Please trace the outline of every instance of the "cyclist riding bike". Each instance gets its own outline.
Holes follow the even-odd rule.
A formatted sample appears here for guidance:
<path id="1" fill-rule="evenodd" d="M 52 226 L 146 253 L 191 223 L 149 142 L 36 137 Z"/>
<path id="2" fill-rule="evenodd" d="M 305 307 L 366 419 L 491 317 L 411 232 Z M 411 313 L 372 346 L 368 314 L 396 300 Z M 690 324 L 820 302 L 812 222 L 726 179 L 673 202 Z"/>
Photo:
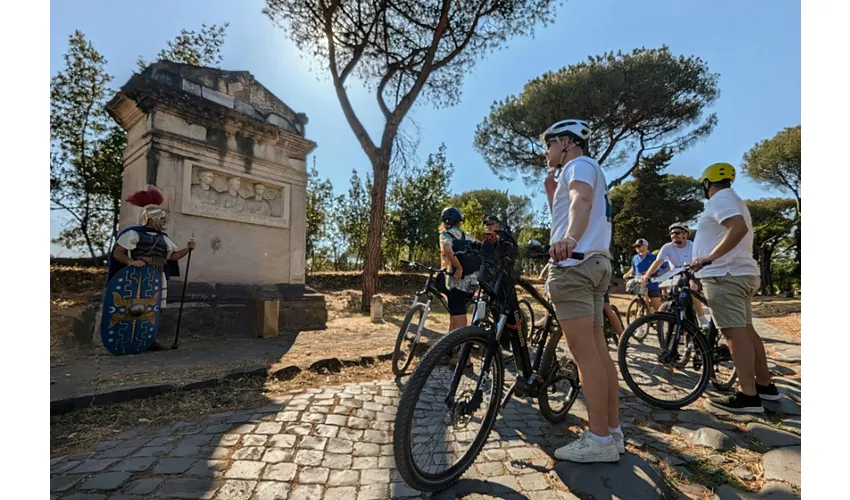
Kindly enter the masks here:
<path id="1" fill-rule="evenodd" d="M 688 239 L 689 233 L 689 228 L 685 225 L 677 222 L 670 225 L 668 229 L 670 235 L 671 241 L 662 246 L 655 261 L 651 265 L 641 280 L 645 284 L 649 282 L 650 276 L 654 275 L 665 262 L 669 263 L 673 268 L 679 268 L 684 266 L 692 261 L 693 243 Z M 700 322 L 703 327 L 707 327 L 709 323 L 709 319 L 704 315 L 704 311 L 700 301 L 694 301 L 694 307 Z M 691 290 L 699 291 L 699 279 L 695 279 L 690 285 Z"/>
<path id="2" fill-rule="evenodd" d="M 633 255 L 631 269 L 622 277 L 627 280 L 633 277 L 642 280 L 644 276 L 657 277 L 658 272 L 650 273 L 648 271 L 650 267 L 657 259 L 656 255 L 649 252 L 649 244 L 646 239 L 640 238 L 633 244 L 637 254 Z M 649 304 L 652 312 L 657 312 L 661 305 L 661 289 L 658 283 L 649 282 L 646 286 L 647 294 L 649 298 Z M 663 260 L 660 265 L 662 270 L 666 270 L 670 267 Z"/>

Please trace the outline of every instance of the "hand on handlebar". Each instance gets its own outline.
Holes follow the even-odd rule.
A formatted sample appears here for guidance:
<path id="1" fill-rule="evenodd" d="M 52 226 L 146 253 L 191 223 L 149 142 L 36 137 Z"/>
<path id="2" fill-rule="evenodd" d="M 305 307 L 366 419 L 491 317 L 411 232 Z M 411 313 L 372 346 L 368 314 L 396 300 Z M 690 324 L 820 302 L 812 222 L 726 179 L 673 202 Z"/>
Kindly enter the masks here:
<path id="1" fill-rule="evenodd" d="M 713 262 L 710 258 L 706 257 L 702 257 L 697 259 L 690 263 L 689 268 L 694 271 L 698 271 L 704 267 L 709 265 Z"/>
<path id="2" fill-rule="evenodd" d="M 576 246 L 576 242 L 570 238 L 565 238 L 558 241 L 549 248 L 549 253 L 552 258 L 559 262 L 570 258 Z"/>

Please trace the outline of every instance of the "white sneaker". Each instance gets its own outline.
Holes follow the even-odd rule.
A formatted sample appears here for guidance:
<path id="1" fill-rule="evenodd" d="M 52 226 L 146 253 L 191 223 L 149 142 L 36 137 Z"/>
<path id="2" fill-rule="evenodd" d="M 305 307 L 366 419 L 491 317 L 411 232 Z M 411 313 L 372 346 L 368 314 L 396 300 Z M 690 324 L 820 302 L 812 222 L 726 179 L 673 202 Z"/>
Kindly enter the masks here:
<path id="1" fill-rule="evenodd" d="M 615 432 L 611 434 L 619 454 L 625 454 L 624 439 L 624 434 L 620 432 Z"/>
<path id="2" fill-rule="evenodd" d="M 608 462 L 616 462 L 620 459 L 617 447 L 613 439 L 607 443 L 600 443 L 591 439 L 589 431 L 586 431 L 580 438 L 563 447 L 556 450 L 554 454 L 557 459 L 581 463 Z"/>

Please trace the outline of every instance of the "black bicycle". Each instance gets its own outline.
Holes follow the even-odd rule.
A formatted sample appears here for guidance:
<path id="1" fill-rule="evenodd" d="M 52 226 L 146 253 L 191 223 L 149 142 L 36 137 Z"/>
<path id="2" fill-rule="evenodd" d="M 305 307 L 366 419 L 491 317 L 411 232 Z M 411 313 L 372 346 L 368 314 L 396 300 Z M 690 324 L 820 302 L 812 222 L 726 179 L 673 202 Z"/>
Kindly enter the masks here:
<path id="1" fill-rule="evenodd" d="M 484 445 L 500 410 L 508 404 L 512 395 L 537 398 L 541 414 L 550 422 L 560 422 L 566 417 L 580 389 L 577 366 L 571 360 L 555 358 L 556 350 L 562 334 L 552 307 L 527 280 L 522 279 L 514 268 L 519 247 L 507 227 L 497 230 L 498 242 L 466 242 L 462 251 L 475 252 L 481 259 L 478 299 L 472 325 L 455 330 L 435 344 L 425 355 L 414 371 L 402 395 L 395 421 L 393 441 L 394 458 L 401 476 L 410 486 L 420 491 L 433 492 L 447 488 L 471 466 Z M 528 326 L 523 320 L 516 294 L 517 284 L 528 291 L 548 312 L 541 325 L 542 341 L 538 344 L 535 358 L 532 363 L 527 342 Z M 503 394 L 505 364 L 500 343 L 502 335 L 509 335 L 518 375 L 515 383 Z M 548 248 L 535 246 L 528 251 L 531 257 L 548 259 Z M 580 259 L 584 256 L 574 252 L 573 258 Z"/>
<path id="2" fill-rule="evenodd" d="M 618 363 L 623 378 L 634 394 L 647 403 L 665 409 L 679 409 L 692 403 L 703 394 L 709 381 L 719 391 L 728 391 L 735 383 L 737 376 L 728 347 L 712 321 L 705 335 L 700 328 L 693 305 L 694 297 L 707 305 L 706 299 L 697 291 L 691 290 L 689 285 L 693 278 L 693 271 L 686 266 L 667 273 L 664 278 L 671 280 L 670 296 L 675 298 L 665 304 L 666 311 L 647 315 L 634 320 L 625 330 L 618 349 Z M 640 340 L 639 332 L 655 332 Z M 676 383 L 683 383 L 685 388 L 680 390 Z"/>
<path id="3" fill-rule="evenodd" d="M 616 348 L 619 343 L 619 337 L 617 332 L 607 315 L 603 314 L 603 330 L 606 342 Z M 619 310 L 615 305 L 611 304 L 610 306 L 622 326 L 622 316 Z"/>
<path id="4" fill-rule="evenodd" d="M 396 341 L 392 359 L 392 371 L 398 378 L 404 374 L 412 362 L 423 333 L 426 329 L 425 324 L 427 316 L 431 309 L 431 304 L 435 299 L 448 311 L 447 301 L 437 285 L 437 280 L 442 278 L 443 270 L 430 267 L 419 263 L 402 260 L 403 265 L 429 273 L 423 289 L 416 293 L 412 304 L 401 325 Z M 467 309 L 474 308 L 475 301 L 470 297 Z"/>

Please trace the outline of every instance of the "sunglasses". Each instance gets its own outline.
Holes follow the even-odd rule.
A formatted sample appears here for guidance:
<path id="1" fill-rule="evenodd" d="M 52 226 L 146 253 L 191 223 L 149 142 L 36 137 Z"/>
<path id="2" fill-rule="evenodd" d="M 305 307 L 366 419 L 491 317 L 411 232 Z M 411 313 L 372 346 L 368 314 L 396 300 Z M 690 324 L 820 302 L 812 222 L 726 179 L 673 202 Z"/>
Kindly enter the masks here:
<path id="1" fill-rule="evenodd" d="M 684 233 L 680 231 L 672 231 L 670 234 L 671 236 L 676 235 L 681 235 Z"/>
<path id="2" fill-rule="evenodd" d="M 484 225 L 488 227 L 492 226 L 496 224 L 495 222 L 485 222 Z"/>

